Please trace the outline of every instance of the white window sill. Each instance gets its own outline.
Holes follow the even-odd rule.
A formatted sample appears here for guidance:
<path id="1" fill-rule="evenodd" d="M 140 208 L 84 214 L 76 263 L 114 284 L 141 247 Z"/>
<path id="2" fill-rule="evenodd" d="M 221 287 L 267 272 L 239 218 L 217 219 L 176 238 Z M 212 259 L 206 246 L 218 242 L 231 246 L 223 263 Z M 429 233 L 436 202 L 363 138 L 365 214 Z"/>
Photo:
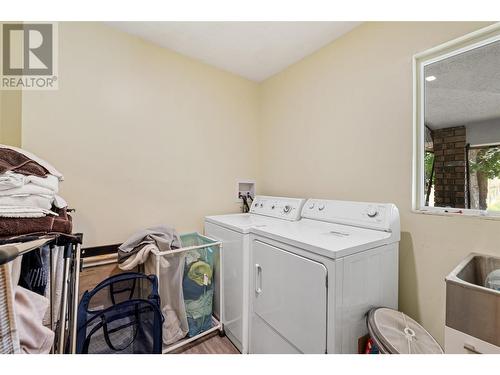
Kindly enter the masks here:
<path id="1" fill-rule="evenodd" d="M 412 213 L 427 215 L 441 216 L 450 217 L 459 217 L 476 218 L 486 220 L 491 220 L 500 221 L 500 212 L 493 212 L 473 210 L 463 209 L 457 209 L 453 208 L 445 209 L 428 208 L 424 209 L 412 209 Z"/>

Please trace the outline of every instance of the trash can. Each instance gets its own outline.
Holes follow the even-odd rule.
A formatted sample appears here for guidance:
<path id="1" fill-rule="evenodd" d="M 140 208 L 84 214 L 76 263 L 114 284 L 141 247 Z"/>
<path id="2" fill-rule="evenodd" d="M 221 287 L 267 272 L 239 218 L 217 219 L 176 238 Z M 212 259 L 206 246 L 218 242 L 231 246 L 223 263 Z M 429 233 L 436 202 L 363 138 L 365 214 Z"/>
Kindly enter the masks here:
<path id="1" fill-rule="evenodd" d="M 414 320 L 402 312 L 387 308 L 376 308 L 369 311 L 367 317 L 367 323 L 369 334 L 382 354 L 443 354 L 443 350 L 433 337 L 419 324 Z"/>

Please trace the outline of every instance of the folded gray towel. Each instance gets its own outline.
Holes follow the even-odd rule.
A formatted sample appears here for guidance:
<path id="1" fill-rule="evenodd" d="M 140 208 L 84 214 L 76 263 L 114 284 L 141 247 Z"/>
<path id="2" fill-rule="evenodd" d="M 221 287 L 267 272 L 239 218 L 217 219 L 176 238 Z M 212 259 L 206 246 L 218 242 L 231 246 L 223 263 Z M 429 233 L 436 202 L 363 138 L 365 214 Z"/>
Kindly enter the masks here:
<path id="1" fill-rule="evenodd" d="M 160 251 L 182 248 L 180 237 L 174 228 L 166 225 L 161 225 L 159 226 L 153 227 L 138 231 L 120 246 L 118 252 L 118 262 L 122 263 L 125 259 L 139 251 L 146 245 L 151 244 L 155 244 Z"/>

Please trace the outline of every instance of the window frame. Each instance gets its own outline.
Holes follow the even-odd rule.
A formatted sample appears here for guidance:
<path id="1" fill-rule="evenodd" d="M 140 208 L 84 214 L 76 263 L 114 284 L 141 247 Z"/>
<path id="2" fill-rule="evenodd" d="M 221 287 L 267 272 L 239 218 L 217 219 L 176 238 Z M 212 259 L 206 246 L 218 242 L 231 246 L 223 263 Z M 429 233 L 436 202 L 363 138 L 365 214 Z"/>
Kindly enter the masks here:
<path id="1" fill-rule="evenodd" d="M 452 208 L 425 206 L 425 169 L 424 165 L 425 141 L 425 126 L 424 122 L 425 112 L 424 104 L 425 84 L 424 70 L 426 66 L 431 64 L 492 43 L 500 41 L 500 21 L 487 27 L 481 29 L 417 54 L 413 55 L 413 157 L 412 180 L 412 210 L 417 213 L 443 215 L 448 216 L 476 216 L 496 219 L 500 219 L 500 211 L 484 211 L 473 209 Z"/>

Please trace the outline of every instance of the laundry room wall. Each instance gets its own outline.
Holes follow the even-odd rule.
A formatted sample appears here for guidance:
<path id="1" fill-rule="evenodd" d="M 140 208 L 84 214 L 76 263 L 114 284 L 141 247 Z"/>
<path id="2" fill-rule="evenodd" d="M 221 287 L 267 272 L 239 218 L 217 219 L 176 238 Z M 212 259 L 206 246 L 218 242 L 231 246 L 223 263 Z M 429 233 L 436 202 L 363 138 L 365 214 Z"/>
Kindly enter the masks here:
<path id="1" fill-rule="evenodd" d="M 21 146 L 21 128 L 22 116 L 21 112 L 22 104 L 22 94 L 21 90 L 0 90 L 0 144 L 4 144 L 14 146 Z M 0 22 L 0 35 L 2 35 L 4 22 Z"/>
<path id="2" fill-rule="evenodd" d="M 257 147 L 258 85 L 254 83 L 159 47 L 100 23 L 75 23 L 61 22 L 59 26 L 59 89 L 54 91 L 24 91 L 22 109 L 22 146 L 55 165 L 66 176 L 60 193 L 76 211 L 76 230 L 85 233 L 85 246 L 101 245 L 123 241 L 136 230 L 160 223 L 172 224 L 181 232 L 201 230 L 204 215 L 239 211 L 235 195 L 237 178 L 256 179 L 257 167 L 256 151 Z"/>
<path id="3" fill-rule="evenodd" d="M 411 213 L 412 137 L 412 55 L 488 25 L 488 23 L 461 22 L 419 23 L 388 23 L 365 23 L 314 54 L 264 82 L 261 87 L 260 160 L 262 171 L 260 180 L 261 192 L 267 194 L 363 201 L 393 202 L 400 208 L 402 235 L 400 250 L 400 309 L 418 319 L 442 344 L 444 333 L 445 291 L 444 277 L 469 253 L 475 251 L 500 255 L 500 222 L 474 218 L 433 216 Z"/>
<path id="4" fill-rule="evenodd" d="M 14 146 L 21 146 L 21 108 L 22 96 L 21 91 L 17 90 L 8 91 L 0 90 L 0 144 L 4 144 Z"/>

